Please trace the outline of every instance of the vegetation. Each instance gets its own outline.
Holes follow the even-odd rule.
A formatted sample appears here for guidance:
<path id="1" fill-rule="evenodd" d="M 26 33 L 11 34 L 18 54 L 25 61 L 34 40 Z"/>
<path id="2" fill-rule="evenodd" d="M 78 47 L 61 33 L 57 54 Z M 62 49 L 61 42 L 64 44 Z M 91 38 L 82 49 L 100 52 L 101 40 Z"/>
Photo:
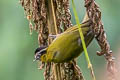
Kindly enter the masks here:
<path id="1" fill-rule="evenodd" d="M 1 45 L 0 54 L 1 52 L 0 64 L 2 65 L 0 69 L 2 69 L 0 74 L 1 74 L 0 78 L 5 80 L 9 79 L 10 80 L 17 80 L 21 79 L 30 80 L 36 79 L 41 80 L 43 71 L 40 71 L 35 68 L 35 63 L 32 62 L 34 50 L 38 46 L 37 39 L 37 35 L 34 31 L 31 37 L 27 34 L 29 33 L 27 26 L 28 23 L 27 23 L 26 19 L 23 18 L 24 16 L 21 6 L 18 3 L 16 6 L 17 1 L 12 1 L 4 2 L 6 1 L 0 1 L 0 5 L 2 9 L 1 10 L 0 18 L 1 22 L 0 21 L 1 27 L 0 32 L 1 37 L 0 41 Z M 116 10 L 118 6 L 117 4 L 119 4 L 119 1 L 111 2 L 112 3 L 105 1 L 102 2 L 98 1 L 98 2 L 100 5 L 103 15 L 103 22 L 105 26 L 105 31 L 107 32 L 107 36 L 109 41 L 112 46 L 113 51 L 115 51 L 117 48 L 116 44 L 118 43 L 116 40 L 120 41 L 119 40 L 118 33 L 116 32 L 119 32 L 119 23 L 117 19 L 119 19 L 118 11 Z M 102 73 L 101 70 L 105 61 L 99 57 L 96 56 L 95 51 L 97 51 L 99 49 L 95 47 L 93 49 L 93 46 L 96 46 L 96 43 L 94 43 L 88 48 L 89 54 L 89 55 L 92 59 L 93 66 L 95 67 L 95 72 L 97 76 L 97 80 L 98 80 L 100 75 L 97 75 L 101 73 Z M 82 72 L 86 79 L 87 80 L 91 79 L 87 70 L 85 69 L 87 69 L 84 57 L 83 56 L 82 58 L 83 54 L 78 61 L 78 65 L 79 65 L 82 71 Z M 84 14 L 85 10 L 83 10 L 83 3 L 85 2 L 81 2 L 81 11 L 78 7 L 80 6 L 76 6 L 76 9 L 79 10 L 77 13 L 81 15 L 79 17 L 82 21 L 81 16 Z M 27 15 L 27 19 L 29 20 L 30 26 L 30 33 L 33 28 L 32 26 L 36 26 L 34 25 L 31 25 L 34 21 L 31 20 L 31 15 L 30 13 L 28 17 Z M 71 22 L 66 21 L 64 29 L 58 30 L 58 33 L 63 31 L 67 28 L 69 22 L 69 27 L 71 24 Z M 39 45 L 42 42 L 43 42 L 45 46 L 48 43 L 44 43 L 45 39 L 42 39 L 43 41 L 40 41 L 41 39 L 39 39 Z M 74 18 L 72 16 L 72 22 L 74 25 L 75 21 Z M 116 4 L 115 7 L 115 8 L 110 6 L 111 3 L 111 5 Z M 114 14 L 118 16 L 118 17 L 114 16 L 111 16 Z M 44 15 L 46 14 L 42 14 L 43 18 L 45 18 Z M 80 3 L 76 1 L 75 4 Z M 69 8 L 71 8 L 71 12 L 73 13 L 72 11 L 72 7 Z M 36 25 L 38 24 L 40 23 L 36 22 Z M 46 36 L 49 33 L 45 33 Z M 43 22 L 45 26 L 45 23 L 46 21 Z M 10 77 L 3 76 L 6 75 Z M 36 27 L 35 29 L 37 30 L 37 26 Z M 110 23 L 110 24 L 106 24 L 106 23 Z M 116 26 L 116 28 L 114 27 L 112 26 Z M 49 70 L 49 67 L 45 67 L 48 68 Z M 113 25 L 110 25 L 111 23 Z M 39 27 L 38 30 L 40 30 Z M 38 78 L 40 77 L 41 75 L 41 78 Z M 55 24 L 58 25 L 60 24 Z M 111 33 L 112 30 L 112 35 Z M 41 36 L 40 34 L 39 36 Z M 94 61 L 93 59 L 94 57 Z M 29 13 L 29 10 L 28 11 Z M 110 26 L 112 27 L 109 27 Z M 100 64 L 97 64 L 98 63 Z"/>

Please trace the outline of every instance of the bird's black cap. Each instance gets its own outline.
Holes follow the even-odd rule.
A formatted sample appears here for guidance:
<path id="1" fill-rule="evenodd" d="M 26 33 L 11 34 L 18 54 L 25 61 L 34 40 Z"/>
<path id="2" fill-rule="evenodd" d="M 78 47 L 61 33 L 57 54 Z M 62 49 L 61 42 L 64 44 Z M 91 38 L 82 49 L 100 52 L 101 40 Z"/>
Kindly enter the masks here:
<path id="1" fill-rule="evenodd" d="M 38 47 L 35 51 L 35 54 L 40 51 L 46 48 L 46 46 L 40 46 L 42 47 Z"/>

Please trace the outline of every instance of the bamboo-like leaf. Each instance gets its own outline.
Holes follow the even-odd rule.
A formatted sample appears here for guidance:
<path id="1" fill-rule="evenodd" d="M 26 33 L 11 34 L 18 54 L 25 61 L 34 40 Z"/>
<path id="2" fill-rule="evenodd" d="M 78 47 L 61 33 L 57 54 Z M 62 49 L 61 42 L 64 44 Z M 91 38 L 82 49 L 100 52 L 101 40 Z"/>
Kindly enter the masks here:
<path id="1" fill-rule="evenodd" d="M 85 43 L 84 38 L 82 31 L 81 26 L 77 13 L 75 6 L 74 1 L 72 0 L 72 5 L 75 18 L 76 22 L 78 26 L 79 31 L 81 40 L 82 41 L 82 45 L 84 50 L 85 56 L 88 63 L 88 67 L 91 71 L 92 76 L 93 80 L 96 80 L 94 73 L 93 68 L 88 55 L 87 48 Z"/>

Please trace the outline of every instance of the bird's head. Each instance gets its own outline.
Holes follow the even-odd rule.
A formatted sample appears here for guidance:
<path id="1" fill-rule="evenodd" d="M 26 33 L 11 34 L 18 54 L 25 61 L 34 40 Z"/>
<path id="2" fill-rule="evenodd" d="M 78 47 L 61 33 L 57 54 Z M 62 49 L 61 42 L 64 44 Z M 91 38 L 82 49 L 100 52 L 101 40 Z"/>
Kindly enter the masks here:
<path id="1" fill-rule="evenodd" d="M 38 47 L 35 51 L 35 56 L 34 54 L 35 60 L 33 61 L 40 60 L 41 60 L 41 56 L 44 54 L 46 54 L 47 50 L 46 52 L 47 48 L 46 46 L 40 46 L 42 47 Z"/>

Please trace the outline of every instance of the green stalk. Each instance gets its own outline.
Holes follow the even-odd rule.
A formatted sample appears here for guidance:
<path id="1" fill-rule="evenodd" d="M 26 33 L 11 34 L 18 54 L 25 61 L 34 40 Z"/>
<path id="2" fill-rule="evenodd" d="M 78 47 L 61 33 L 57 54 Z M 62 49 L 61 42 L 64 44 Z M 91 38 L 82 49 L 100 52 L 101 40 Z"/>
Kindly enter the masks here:
<path id="1" fill-rule="evenodd" d="M 72 0 L 72 5 L 75 18 L 76 22 L 78 26 L 79 31 L 82 43 L 82 44 L 84 51 L 86 59 L 88 63 L 88 68 L 90 68 L 92 75 L 93 80 L 96 80 L 92 66 L 92 65 L 89 58 L 86 46 L 84 39 L 84 37 L 82 31 L 81 26 L 77 13 L 75 6 L 74 1 Z"/>

